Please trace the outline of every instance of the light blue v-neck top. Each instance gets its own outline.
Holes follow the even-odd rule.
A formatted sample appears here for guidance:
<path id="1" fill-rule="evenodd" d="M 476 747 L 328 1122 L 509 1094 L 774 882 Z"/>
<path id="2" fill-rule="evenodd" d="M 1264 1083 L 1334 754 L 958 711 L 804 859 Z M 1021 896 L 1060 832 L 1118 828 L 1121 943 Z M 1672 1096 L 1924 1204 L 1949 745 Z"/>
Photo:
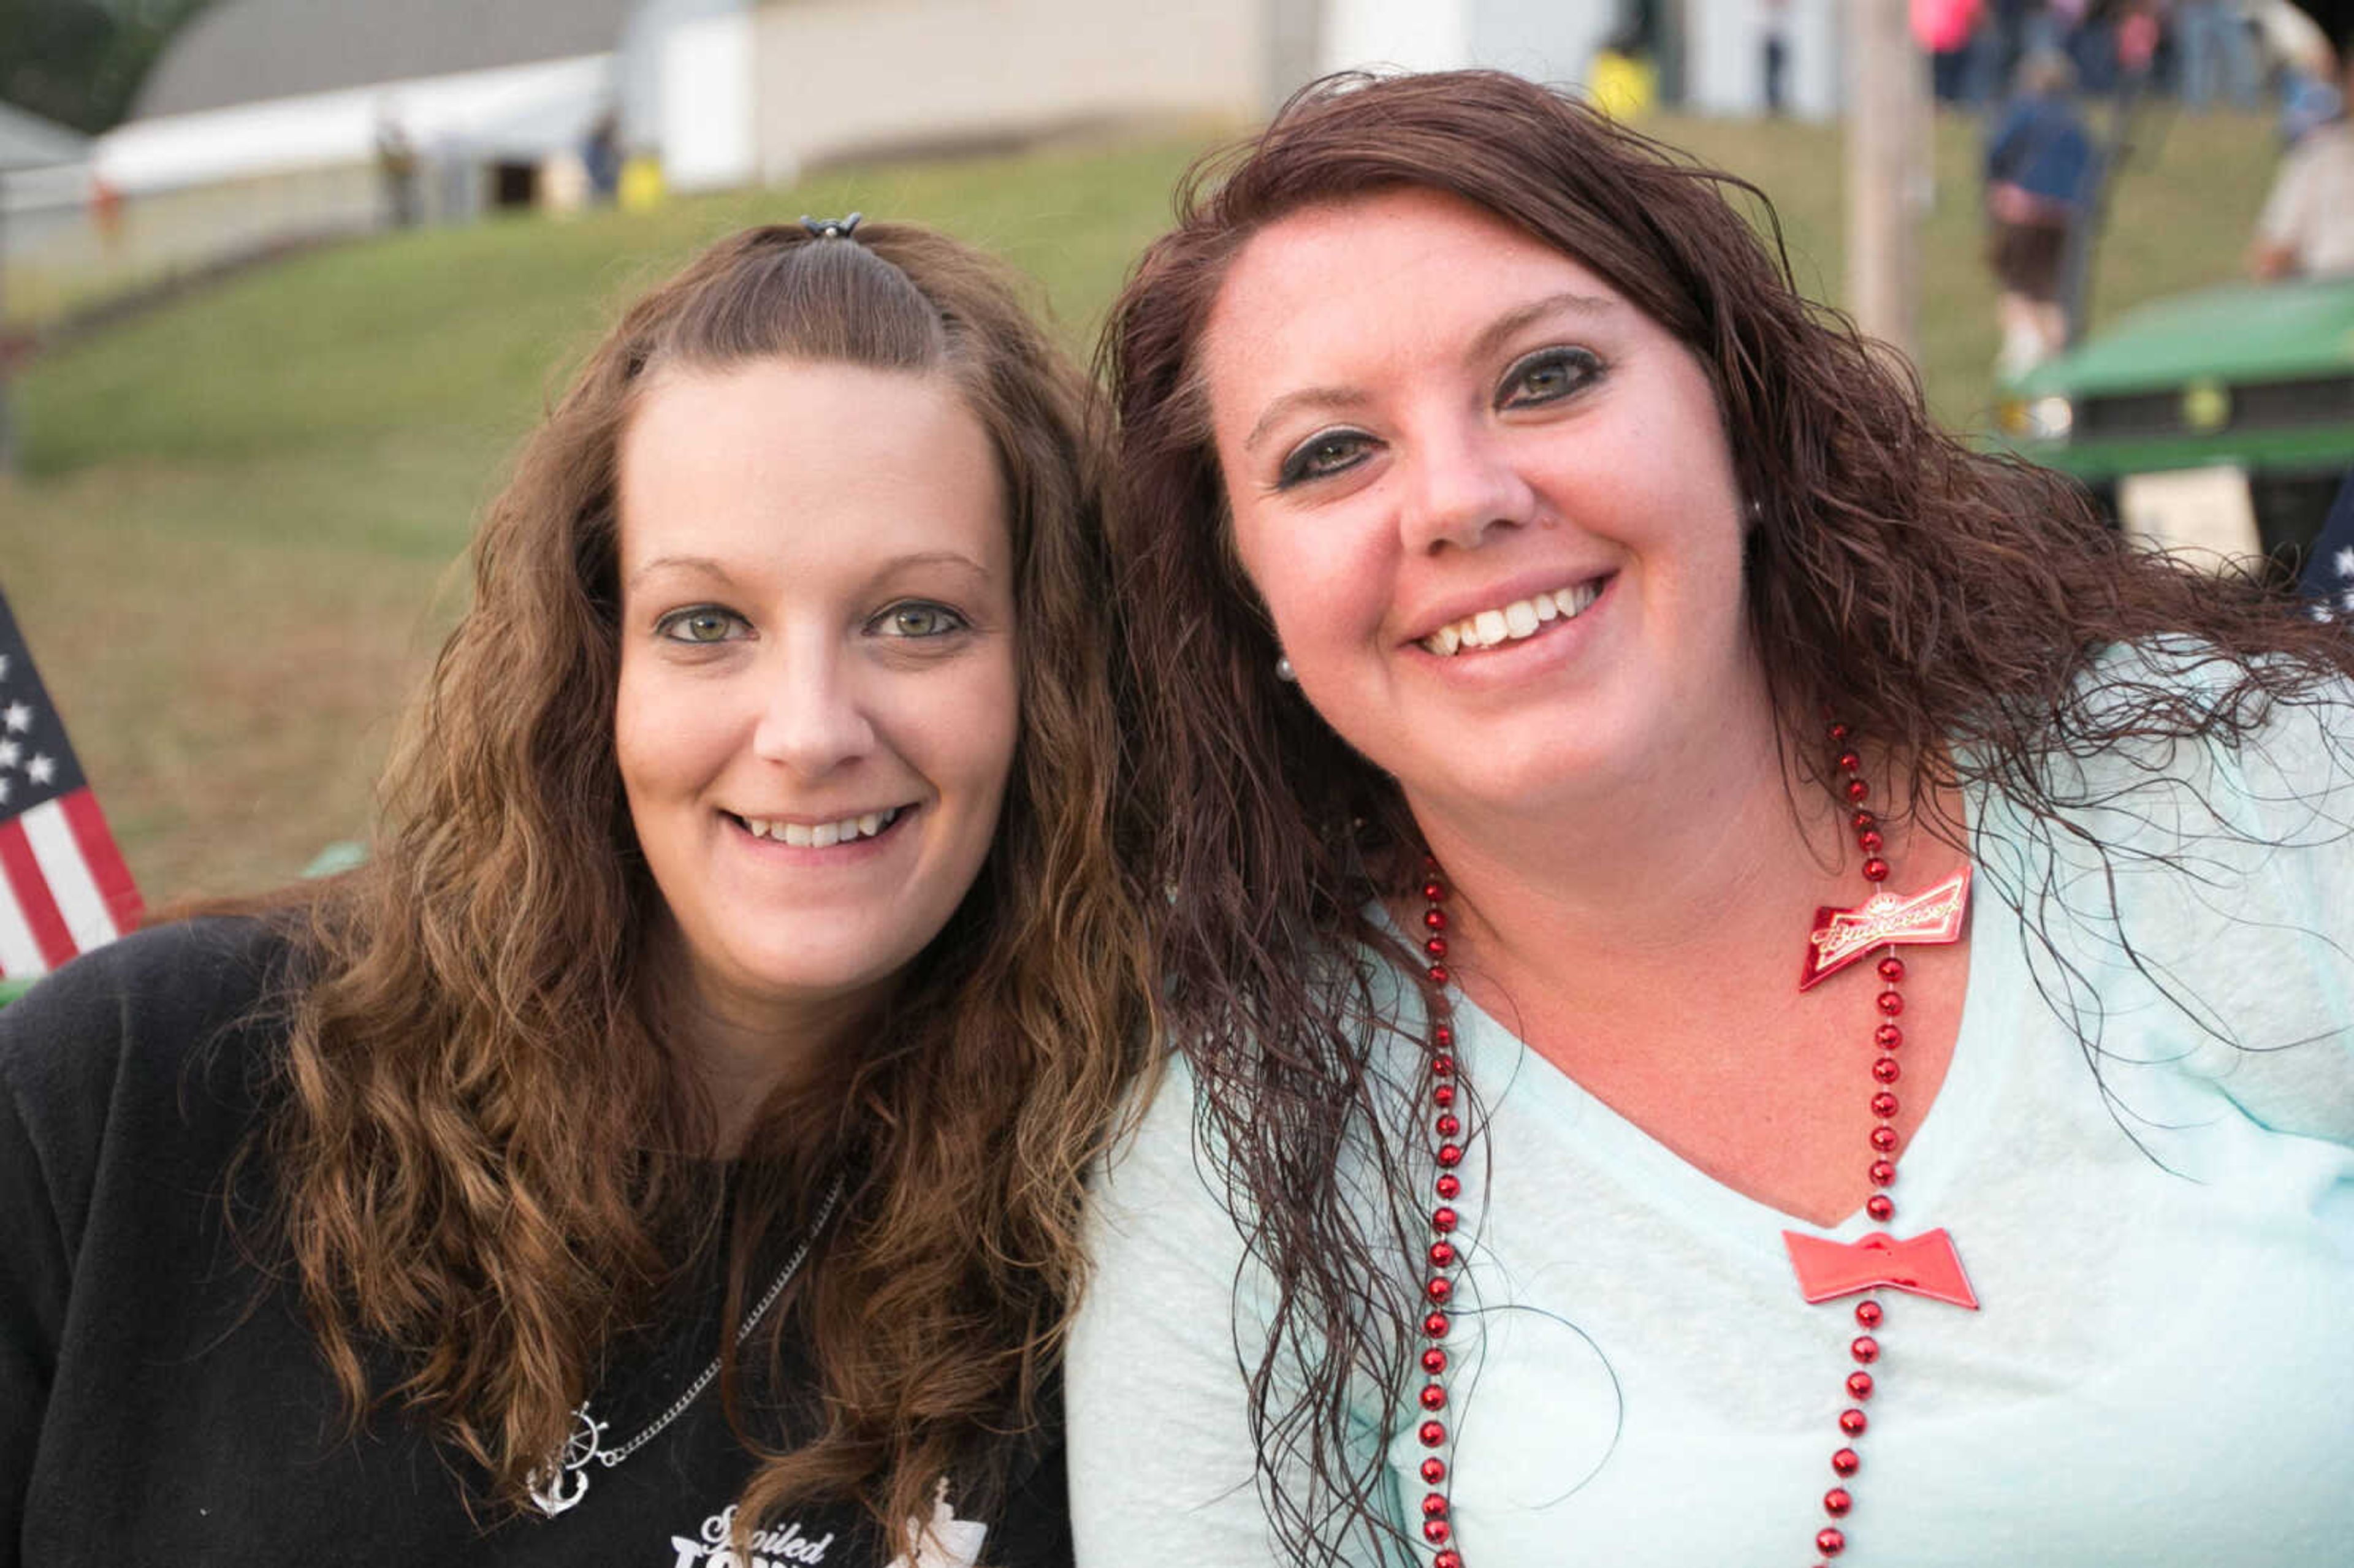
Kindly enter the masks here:
<path id="1" fill-rule="evenodd" d="M 2285 716 L 2238 755 L 2184 746 L 2153 772 L 2125 758 L 2086 767 L 2078 817 L 2114 846 L 2115 885 L 2080 849 L 2044 842 L 1999 798 L 1973 801 L 1979 879 L 1965 1012 L 1948 1076 L 1901 1163 L 1899 1234 L 1948 1228 L 1982 1306 L 1976 1312 L 1891 1291 L 1842 1568 L 1978 1568 L 1991 1561 L 2097 1568 L 2304 1568 L 2354 1562 L 2354 707 Z M 1795 1289 L 1781 1233 L 1813 1228 L 1717 1183 L 1595 1099 L 1476 1007 L 1458 999 L 1458 1051 L 1489 1113 L 1464 1200 L 1453 1419 L 1457 1541 L 1469 1566 L 1812 1563 L 1855 1328 L 1847 1303 L 1808 1307 Z M 1092 1227 L 1097 1268 L 1068 1361 L 1071 1489 L 1082 1568 L 1277 1561 L 1254 1481 L 1237 1345 L 1255 1361 L 1265 1287 L 1195 1158 L 1191 1079 L 1176 1070 L 1101 1185 Z M 1387 1455 L 1394 1518 L 1412 1528 L 1422 1492 L 1410 1387 L 1363 1423 L 1396 1431 Z M 1879 1228 L 1860 1213 L 1824 1234 L 1848 1239 Z M 2210 832 L 2209 805 L 2260 842 Z M 2097 1014 L 2098 1075 L 2079 1036 Z"/>

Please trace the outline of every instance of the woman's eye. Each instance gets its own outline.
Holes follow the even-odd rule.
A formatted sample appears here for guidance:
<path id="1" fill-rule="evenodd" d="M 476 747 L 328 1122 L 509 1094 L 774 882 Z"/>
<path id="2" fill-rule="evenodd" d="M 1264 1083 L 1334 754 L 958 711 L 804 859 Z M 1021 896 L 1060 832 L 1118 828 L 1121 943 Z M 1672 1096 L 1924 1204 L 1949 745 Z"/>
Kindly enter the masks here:
<path id="1" fill-rule="evenodd" d="M 884 636 L 915 639 L 935 638 L 966 629 L 969 624 L 958 612 L 943 605 L 927 601 L 911 601 L 892 606 L 884 611 L 872 624 L 873 630 Z"/>
<path id="2" fill-rule="evenodd" d="M 1342 472 L 1361 461 L 1372 446 L 1372 438 L 1354 430 L 1332 430 L 1315 435 L 1287 455 L 1278 473 L 1278 487 L 1286 487 Z"/>
<path id="3" fill-rule="evenodd" d="M 1603 369 L 1599 358 L 1587 349 L 1559 347 L 1542 350 L 1519 360 L 1506 372 L 1496 399 L 1499 408 L 1523 408 L 1546 404 L 1575 392 L 1597 377 Z"/>
<path id="4" fill-rule="evenodd" d="M 715 607 L 704 606 L 682 609 L 664 616 L 656 625 L 657 635 L 675 641 L 704 644 L 720 642 L 739 635 L 745 625 L 741 618 L 730 611 Z"/>

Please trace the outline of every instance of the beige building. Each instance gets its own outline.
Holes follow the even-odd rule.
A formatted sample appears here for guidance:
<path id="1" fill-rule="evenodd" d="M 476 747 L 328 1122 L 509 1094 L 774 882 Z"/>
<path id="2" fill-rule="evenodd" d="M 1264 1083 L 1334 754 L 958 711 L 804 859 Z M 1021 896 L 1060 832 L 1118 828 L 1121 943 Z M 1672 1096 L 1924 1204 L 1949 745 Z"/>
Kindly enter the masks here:
<path id="1" fill-rule="evenodd" d="M 1311 34 L 1319 0 L 1172 0 L 1134 5 L 1095 0 L 762 0 L 753 15 L 754 138 L 761 178 L 777 181 L 811 164 L 867 151 L 1017 138 L 1079 125 L 1182 116 L 1257 119 L 1313 69 Z"/>
<path id="2" fill-rule="evenodd" d="M 1752 112 L 1761 106 L 1762 55 L 1768 33 L 1783 43 L 1793 109 L 1818 117 L 1837 112 L 1840 58 L 1836 0 L 754 0 L 740 24 L 748 30 L 749 85 L 712 101 L 740 102 L 752 176 L 785 180 L 810 164 L 878 151 L 1023 138 L 1073 125 L 1189 115 L 1247 121 L 1264 117 L 1301 84 L 1324 71 L 1358 67 L 1426 69 L 1484 65 L 1560 84 L 1584 81 L 1596 50 L 1638 14 L 1651 22 L 1631 39 L 1659 64 L 1670 91 L 1702 112 Z"/>

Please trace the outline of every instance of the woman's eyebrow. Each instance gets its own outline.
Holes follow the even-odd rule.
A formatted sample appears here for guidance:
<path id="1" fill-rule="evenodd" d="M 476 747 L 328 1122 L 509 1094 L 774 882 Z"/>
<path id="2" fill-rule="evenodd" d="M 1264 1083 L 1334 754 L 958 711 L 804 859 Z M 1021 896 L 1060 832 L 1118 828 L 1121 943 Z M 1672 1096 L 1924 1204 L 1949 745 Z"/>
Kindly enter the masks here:
<path id="1" fill-rule="evenodd" d="M 1606 316 L 1620 307 L 1617 301 L 1566 290 L 1521 305 L 1496 318 L 1478 333 L 1467 346 L 1466 358 L 1483 359 L 1500 350 L 1506 343 L 1532 325 L 1555 315 L 1595 317 Z"/>
<path id="2" fill-rule="evenodd" d="M 673 555 L 656 557 L 643 564 L 626 579 L 625 588 L 634 588 L 649 577 L 666 570 L 684 570 L 723 581 L 733 581 L 732 577 L 722 563 L 712 557 L 697 556 Z"/>
<path id="3" fill-rule="evenodd" d="M 979 577 L 986 577 L 991 575 L 990 568 L 982 563 L 961 552 L 954 550 L 934 550 L 911 553 L 893 558 L 885 565 L 884 571 L 889 571 L 916 567 L 943 566 L 960 568 Z"/>
<path id="4" fill-rule="evenodd" d="M 1340 410 L 1360 408 L 1371 401 L 1363 390 L 1332 387 L 1309 387 L 1285 393 L 1269 403 L 1244 440 L 1245 451 L 1254 450 L 1273 425 L 1302 408 Z"/>

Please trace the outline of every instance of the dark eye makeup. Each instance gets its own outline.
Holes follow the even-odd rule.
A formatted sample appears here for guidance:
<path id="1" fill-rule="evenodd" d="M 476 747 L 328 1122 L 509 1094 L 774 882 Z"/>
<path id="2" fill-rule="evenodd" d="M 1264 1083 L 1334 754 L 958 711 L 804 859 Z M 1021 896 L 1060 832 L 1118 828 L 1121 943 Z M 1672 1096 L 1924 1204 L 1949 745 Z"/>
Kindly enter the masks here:
<path id="1" fill-rule="evenodd" d="M 1286 455 L 1278 471 L 1277 485 L 1279 490 L 1340 473 L 1360 463 L 1373 444 L 1373 438 L 1359 430 L 1341 429 L 1316 432 Z"/>
<path id="2" fill-rule="evenodd" d="M 1572 397 L 1597 381 L 1606 372 L 1602 358 L 1590 348 L 1558 344 L 1533 351 L 1512 362 L 1500 379 L 1494 398 L 1498 411 L 1541 408 Z M 1275 489 L 1284 490 L 1343 473 L 1362 463 L 1378 443 L 1373 436 L 1354 429 L 1340 428 L 1317 431 L 1287 453 L 1278 470 Z"/>
<path id="3" fill-rule="evenodd" d="M 1515 361 L 1503 375 L 1495 397 L 1498 409 L 1540 407 L 1574 394 L 1600 377 L 1604 368 L 1601 358 L 1589 349 L 1570 345 L 1553 345 L 1535 351 Z"/>

